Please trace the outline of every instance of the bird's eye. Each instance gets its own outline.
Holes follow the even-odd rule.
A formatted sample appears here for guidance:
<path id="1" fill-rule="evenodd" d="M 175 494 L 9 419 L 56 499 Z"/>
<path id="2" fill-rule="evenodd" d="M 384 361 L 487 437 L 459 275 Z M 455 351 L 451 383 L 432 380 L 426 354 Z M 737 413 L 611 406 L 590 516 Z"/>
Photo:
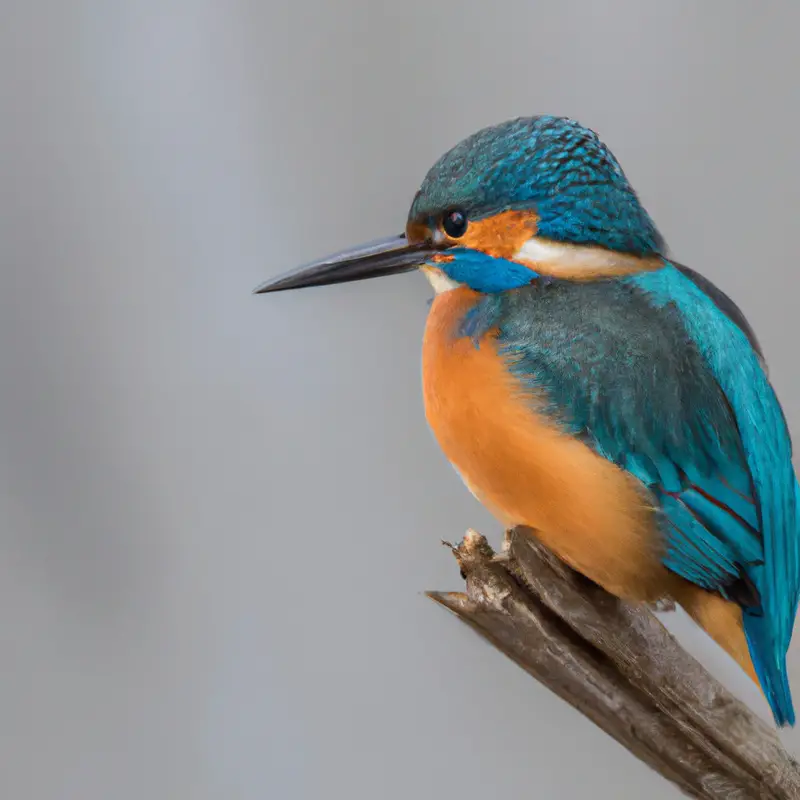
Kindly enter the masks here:
<path id="1" fill-rule="evenodd" d="M 444 231 L 449 237 L 457 239 L 462 237 L 465 233 L 468 226 L 468 222 L 466 214 L 462 211 L 458 209 L 447 211 L 443 216 L 442 221 L 442 227 Z"/>

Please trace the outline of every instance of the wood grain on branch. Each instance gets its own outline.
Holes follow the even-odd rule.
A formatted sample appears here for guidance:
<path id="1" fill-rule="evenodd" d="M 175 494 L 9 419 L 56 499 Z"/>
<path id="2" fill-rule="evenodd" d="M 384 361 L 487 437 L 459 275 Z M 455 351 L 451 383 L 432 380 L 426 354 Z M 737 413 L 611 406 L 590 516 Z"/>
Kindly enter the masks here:
<path id="1" fill-rule="evenodd" d="M 430 597 L 456 615 L 506 655 L 691 797 L 718 800 L 780 800 L 800 798 L 800 767 L 783 748 L 774 731 L 729 692 L 677 643 L 649 608 L 620 601 L 572 571 L 553 556 L 524 528 L 508 531 L 503 553 L 495 555 L 484 537 L 471 531 L 453 551 L 466 578 L 466 593 L 428 592 Z"/>

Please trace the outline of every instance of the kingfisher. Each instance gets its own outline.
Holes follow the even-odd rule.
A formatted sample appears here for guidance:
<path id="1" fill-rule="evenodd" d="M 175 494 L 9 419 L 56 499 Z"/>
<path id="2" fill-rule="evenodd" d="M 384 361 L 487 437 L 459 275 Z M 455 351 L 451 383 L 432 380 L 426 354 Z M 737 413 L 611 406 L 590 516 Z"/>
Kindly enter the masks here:
<path id="1" fill-rule="evenodd" d="M 800 591 L 800 497 L 787 422 L 770 380 L 760 343 L 739 307 L 707 278 L 675 260 L 614 155 L 595 132 L 566 117 L 544 115 L 514 119 L 476 132 L 445 153 L 429 170 L 411 204 L 404 234 L 377 240 L 296 269 L 255 289 L 260 294 L 422 270 L 434 290 L 421 350 L 425 415 L 438 443 L 468 489 L 504 526 L 526 525 L 559 559 L 621 599 L 644 603 L 673 599 L 733 658 L 764 692 L 777 726 L 794 726 L 795 718 L 786 665 Z"/>

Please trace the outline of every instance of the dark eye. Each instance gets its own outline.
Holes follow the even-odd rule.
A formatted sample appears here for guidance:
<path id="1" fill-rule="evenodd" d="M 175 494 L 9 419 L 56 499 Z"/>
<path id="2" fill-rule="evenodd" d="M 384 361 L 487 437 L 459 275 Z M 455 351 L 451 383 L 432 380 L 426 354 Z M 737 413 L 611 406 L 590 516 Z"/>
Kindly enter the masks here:
<path id="1" fill-rule="evenodd" d="M 461 238 L 465 233 L 468 226 L 468 222 L 466 214 L 462 210 L 454 209 L 445 213 L 442 219 L 442 228 L 447 235 L 452 238 Z"/>

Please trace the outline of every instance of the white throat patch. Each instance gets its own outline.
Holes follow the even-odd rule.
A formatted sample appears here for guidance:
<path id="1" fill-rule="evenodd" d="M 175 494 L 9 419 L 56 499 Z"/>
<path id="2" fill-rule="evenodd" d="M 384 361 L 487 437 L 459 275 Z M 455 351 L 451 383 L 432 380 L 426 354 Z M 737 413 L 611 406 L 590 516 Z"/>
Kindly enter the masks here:
<path id="1" fill-rule="evenodd" d="M 463 284 L 453 280 L 438 268 L 427 265 L 422 267 L 422 270 L 437 295 L 461 287 Z"/>

